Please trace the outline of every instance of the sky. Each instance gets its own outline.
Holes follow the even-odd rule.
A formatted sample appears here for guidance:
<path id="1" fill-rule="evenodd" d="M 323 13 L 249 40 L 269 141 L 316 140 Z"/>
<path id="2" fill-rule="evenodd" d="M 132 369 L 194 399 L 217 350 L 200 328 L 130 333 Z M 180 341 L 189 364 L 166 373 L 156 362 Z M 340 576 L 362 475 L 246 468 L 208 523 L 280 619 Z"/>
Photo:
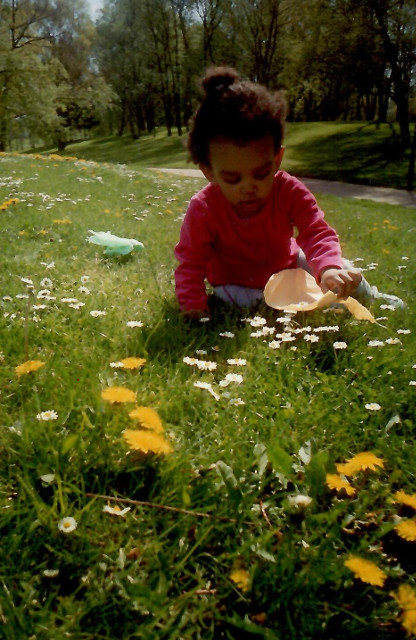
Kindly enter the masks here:
<path id="1" fill-rule="evenodd" d="M 97 16 L 98 18 L 98 13 L 101 8 L 102 8 L 103 4 L 103 0 L 87 0 L 87 4 L 89 5 L 90 9 L 91 16 L 94 20 Z"/>

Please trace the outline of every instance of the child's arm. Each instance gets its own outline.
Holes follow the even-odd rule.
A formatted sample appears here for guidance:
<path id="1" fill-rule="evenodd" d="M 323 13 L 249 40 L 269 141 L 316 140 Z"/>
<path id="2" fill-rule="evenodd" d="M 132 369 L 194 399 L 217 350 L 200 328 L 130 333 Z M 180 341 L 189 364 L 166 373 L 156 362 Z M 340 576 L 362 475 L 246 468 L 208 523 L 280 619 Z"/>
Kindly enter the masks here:
<path id="1" fill-rule="evenodd" d="M 205 278 L 207 274 L 207 265 L 212 249 L 212 237 L 206 221 L 206 217 L 201 209 L 199 203 L 191 202 L 181 228 L 180 239 L 175 248 L 175 256 L 180 263 L 175 272 L 175 282 L 176 294 L 181 310 L 192 318 L 198 318 L 209 315 L 208 300 L 205 285 Z"/>

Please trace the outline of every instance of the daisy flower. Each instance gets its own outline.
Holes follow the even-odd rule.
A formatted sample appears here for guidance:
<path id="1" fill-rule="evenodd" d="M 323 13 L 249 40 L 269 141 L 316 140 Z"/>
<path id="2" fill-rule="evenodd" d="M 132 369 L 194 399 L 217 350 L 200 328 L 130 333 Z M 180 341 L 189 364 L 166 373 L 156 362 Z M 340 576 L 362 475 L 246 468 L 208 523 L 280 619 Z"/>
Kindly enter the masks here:
<path id="1" fill-rule="evenodd" d="M 117 505 L 113 507 L 109 505 L 105 505 L 103 508 L 103 512 L 108 513 L 112 515 L 120 517 L 124 517 L 131 509 L 131 507 L 126 507 L 122 509 Z"/>
<path id="2" fill-rule="evenodd" d="M 367 345 L 367 346 L 372 347 L 376 347 L 381 346 L 379 347 L 385 346 L 385 343 L 383 341 L 375 340 L 370 340 Z"/>
<path id="3" fill-rule="evenodd" d="M 314 343 L 319 341 L 319 336 L 312 334 L 305 334 L 304 336 L 304 340 L 308 342 Z"/>
<path id="4" fill-rule="evenodd" d="M 58 414 L 53 410 L 49 410 L 38 413 L 36 417 L 38 421 L 48 421 L 55 420 L 58 418 Z"/>
<path id="5" fill-rule="evenodd" d="M 238 359 L 229 358 L 231 359 L 227 359 L 227 363 L 230 365 L 244 366 L 247 365 L 247 360 L 245 359 Z"/>
<path id="6" fill-rule="evenodd" d="M 93 310 L 89 312 L 92 317 L 98 317 L 107 315 L 107 312 L 104 310 Z"/>
<path id="7" fill-rule="evenodd" d="M 126 324 L 127 327 L 132 328 L 139 328 L 144 326 L 144 323 L 140 321 L 136 321 L 132 320 L 133 321 L 128 321 Z"/>
<path id="8" fill-rule="evenodd" d="M 58 524 L 58 528 L 61 532 L 65 533 L 69 533 L 73 531 L 77 528 L 77 524 L 76 520 L 72 517 L 64 517 L 64 518 L 60 520 Z"/>
<path id="9" fill-rule="evenodd" d="M 365 403 L 365 408 L 370 411 L 377 411 L 381 409 L 381 406 L 377 403 L 367 403 L 366 405 Z"/>
<path id="10" fill-rule="evenodd" d="M 231 332 L 227 331 L 223 332 L 219 334 L 221 337 L 231 338 L 234 338 L 235 336 L 235 334 Z"/>
<path id="11" fill-rule="evenodd" d="M 219 382 L 219 385 L 223 387 L 227 386 L 231 383 L 241 384 L 243 381 L 243 376 L 239 374 L 236 374 L 230 373 L 226 375 L 224 379 Z"/>
<path id="12" fill-rule="evenodd" d="M 262 317 L 256 316 L 248 320 L 249 324 L 253 327 L 258 327 L 262 326 L 266 324 L 266 319 Z"/>
<path id="13" fill-rule="evenodd" d="M 347 348 L 347 343 L 346 343 L 342 341 L 337 341 L 333 343 L 333 348 L 337 350 L 342 350 Z"/>
<path id="14" fill-rule="evenodd" d="M 211 383 L 202 381 L 195 381 L 193 384 L 195 387 L 207 390 L 217 401 L 220 400 L 220 397 L 214 390 Z"/>

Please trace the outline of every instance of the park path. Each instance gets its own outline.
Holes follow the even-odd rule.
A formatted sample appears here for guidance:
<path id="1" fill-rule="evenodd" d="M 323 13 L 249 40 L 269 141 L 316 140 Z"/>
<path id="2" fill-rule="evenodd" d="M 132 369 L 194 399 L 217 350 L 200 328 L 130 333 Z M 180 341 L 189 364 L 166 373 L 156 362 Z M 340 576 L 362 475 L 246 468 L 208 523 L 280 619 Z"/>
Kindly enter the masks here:
<path id="1" fill-rule="evenodd" d="M 398 189 L 353 184 L 309 178 L 300 178 L 311 192 L 316 193 L 334 195 L 334 196 L 368 200 L 407 207 L 416 207 L 416 192 L 412 192 Z M 157 168 L 153 170 L 171 174 L 192 177 L 203 177 L 202 172 L 198 169 Z"/>

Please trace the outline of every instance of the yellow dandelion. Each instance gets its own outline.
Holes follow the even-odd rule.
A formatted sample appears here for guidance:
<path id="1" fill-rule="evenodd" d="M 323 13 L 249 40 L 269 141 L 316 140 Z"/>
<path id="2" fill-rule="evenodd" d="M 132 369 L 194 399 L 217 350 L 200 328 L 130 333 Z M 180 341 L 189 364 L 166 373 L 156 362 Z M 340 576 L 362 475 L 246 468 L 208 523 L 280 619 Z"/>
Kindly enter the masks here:
<path id="1" fill-rule="evenodd" d="M 353 476 L 361 471 L 365 471 L 369 469 L 373 471 L 377 471 L 376 467 L 384 468 L 384 461 L 371 452 L 360 452 L 342 464 L 337 464 L 336 466 L 338 473 L 349 476 Z"/>
<path id="2" fill-rule="evenodd" d="M 401 623 L 404 628 L 409 634 L 416 635 L 416 609 L 412 609 L 404 611 L 401 617 Z"/>
<path id="3" fill-rule="evenodd" d="M 249 588 L 249 574 L 246 569 L 238 568 L 232 571 L 230 575 L 230 579 L 234 582 L 239 589 L 244 592 L 247 592 Z"/>
<path id="4" fill-rule="evenodd" d="M 396 601 L 398 605 L 401 609 L 406 610 L 416 609 L 416 592 L 408 585 L 404 584 L 399 586 L 397 593 L 392 593 L 390 594 Z"/>
<path id="5" fill-rule="evenodd" d="M 123 363 L 123 368 L 133 370 L 141 367 L 146 363 L 146 359 L 142 358 L 130 357 L 128 357 L 120 361 Z"/>
<path id="6" fill-rule="evenodd" d="M 382 587 L 388 576 L 372 562 L 356 556 L 350 555 L 344 563 L 344 565 L 352 571 L 355 577 L 368 584 Z"/>
<path id="7" fill-rule="evenodd" d="M 72 224 L 72 221 L 66 218 L 62 219 L 53 219 L 53 223 L 57 224 L 61 224 L 65 225 L 65 224 L 69 225 Z"/>
<path id="8" fill-rule="evenodd" d="M 349 496 L 354 496 L 356 493 L 356 489 L 350 485 L 350 484 L 347 480 L 342 478 L 338 475 L 334 474 L 326 474 L 326 483 L 329 488 L 336 491 L 340 493 L 343 491 Z"/>
<path id="9" fill-rule="evenodd" d="M 139 421 L 142 427 L 148 429 L 157 433 L 163 433 L 164 429 L 162 422 L 157 412 L 153 409 L 149 407 L 139 406 L 132 410 L 129 414 L 131 418 Z"/>
<path id="10" fill-rule="evenodd" d="M 123 431 L 123 436 L 130 449 L 131 449 L 145 453 L 155 453 L 157 454 L 161 453 L 168 454 L 172 452 L 172 448 L 169 442 L 160 434 L 149 431 L 137 430 L 131 430 L 127 429 Z"/>
<path id="11" fill-rule="evenodd" d="M 113 387 L 109 387 L 103 390 L 101 396 L 105 400 L 111 403 L 122 403 L 135 402 L 136 398 L 136 393 L 133 391 L 124 387 L 115 386 Z"/>
<path id="12" fill-rule="evenodd" d="M 410 542 L 416 542 L 416 520 L 404 520 L 394 527 L 394 528 L 400 537 Z"/>
<path id="13" fill-rule="evenodd" d="M 400 503 L 406 506 L 413 507 L 411 508 L 416 509 L 416 494 L 410 494 L 412 495 L 406 494 L 403 490 L 402 492 L 401 490 L 396 492 L 395 497 L 394 495 L 395 502 Z"/>
<path id="14" fill-rule="evenodd" d="M 20 377 L 21 375 L 30 373 L 36 371 L 46 364 L 39 360 L 28 360 L 22 364 L 15 367 L 16 374 Z"/>

